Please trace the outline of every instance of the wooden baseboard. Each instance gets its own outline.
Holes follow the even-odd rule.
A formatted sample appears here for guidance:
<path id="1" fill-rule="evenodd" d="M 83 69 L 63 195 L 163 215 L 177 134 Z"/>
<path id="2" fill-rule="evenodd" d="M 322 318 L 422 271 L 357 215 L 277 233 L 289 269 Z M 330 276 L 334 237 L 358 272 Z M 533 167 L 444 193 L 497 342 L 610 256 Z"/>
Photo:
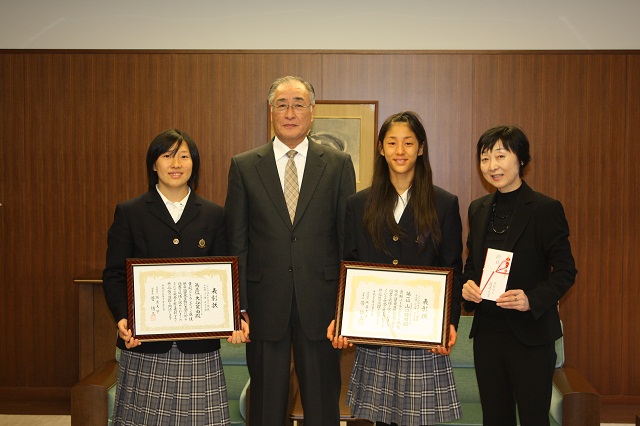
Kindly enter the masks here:
<path id="1" fill-rule="evenodd" d="M 608 395 L 601 395 L 601 412 L 600 421 L 603 423 L 614 423 L 635 424 L 636 420 L 636 416 L 640 415 L 640 396 Z"/>
<path id="2" fill-rule="evenodd" d="M 61 387 L 16 387 L 0 386 L 0 414 L 36 414 L 41 415 L 45 414 L 54 415 L 69 415 L 71 411 L 70 396 L 71 388 Z"/>
<path id="3" fill-rule="evenodd" d="M 636 405 L 640 406 L 640 396 L 618 395 L 601 395 L 601 404 L 604 405 Z"/>

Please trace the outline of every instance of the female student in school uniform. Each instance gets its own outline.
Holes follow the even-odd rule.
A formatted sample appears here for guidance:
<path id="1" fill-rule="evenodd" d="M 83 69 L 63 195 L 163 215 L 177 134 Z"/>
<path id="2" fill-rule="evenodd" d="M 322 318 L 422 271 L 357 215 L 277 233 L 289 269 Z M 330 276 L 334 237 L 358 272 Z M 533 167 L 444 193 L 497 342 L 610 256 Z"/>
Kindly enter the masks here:
<path id="1" fill-rule="evenodd" d="M 433 350 L 404 348 L 388 346 L 373 347 L 358 344 L 347 399 L 353 416 L 371 421 L 379 425 L 419 426 L 451 421 L 462 416 L 448 354 L 456 340 L 456 328 L 460 314 L 462 228 L 457 197 L 433 184 L 425 129 L 416 113 L 407 110 L 390 116 L 381 127 L 378 140 L 372 186 L 349 197 L 347 205 L 345 239 L 345 260 L 403 265 L 450 267 L 454 269 L 454 283 L 451 313 L 451 327 L 448 348 L 440 347 Z M 336 348 L 342 348 L 349 344 L 348 339 L 335 335 L 335 321 L 327 329 L 327 336 Z"/>
<path id="2" fill-rule="evenodd" d="M 114 413 L 114 425 L 148 425 L 173 424 L 226 425 L 230 423 L 225 380 L 218 350 L 220 346 L 219 339 L 144 342 L 134 339 L 127 318 L 127 292 L 125 267 L 127 258 L 160 258 L 221 256 L 227 254 L 223 208 L 194 194 L 198 184 L 200 158 L 196 144 L 187 134 L 176 129 L 170 129 L 155 136 L 148 149 L 146 160 L 148 180 L 148 192 L 116 206 L 113 224 L 109 228 L 106 264 L 103 274 L 103 287 L 108 305 L 117 324 L 117 345 L 121 350 Z M 248 325 L 243 323 L 244 331 L 235 331 L 228 340 L 233 343 L 244 342 L 248 335 Z"/>

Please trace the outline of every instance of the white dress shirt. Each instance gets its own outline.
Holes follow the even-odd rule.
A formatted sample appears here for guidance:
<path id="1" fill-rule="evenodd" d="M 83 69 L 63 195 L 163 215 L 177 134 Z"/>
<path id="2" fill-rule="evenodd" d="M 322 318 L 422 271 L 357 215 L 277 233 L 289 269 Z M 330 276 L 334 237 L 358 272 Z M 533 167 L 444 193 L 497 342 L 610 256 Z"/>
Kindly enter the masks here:
<path id="1" fill-rule="evenodd" d="M 181 200 L 177 202 L 173 202 L 167 199 L 158 188 L 158 185 L 156 185 L 156 189 L 164 202 L 175 223 L 179 221 L 186 205 L 188 199 L 191 192 L 191 188 L 188 188 L 188 192 L 186 196 Z"/>
<path id="2" fill-rule="evenodd" d="M 273 143 L 273 147 L 277 169 L 283 192 L 284 194 L 285 167 L 289 158 L 287 154 L 291 149 L 284 144 L 276 137 Z M 297 169 L 298 183 L 298 189 L 302 188 L 301 187 L 309 144 L 308 138 L 305 138 L 295 149 L 297 153 L 294 160 Z"/>

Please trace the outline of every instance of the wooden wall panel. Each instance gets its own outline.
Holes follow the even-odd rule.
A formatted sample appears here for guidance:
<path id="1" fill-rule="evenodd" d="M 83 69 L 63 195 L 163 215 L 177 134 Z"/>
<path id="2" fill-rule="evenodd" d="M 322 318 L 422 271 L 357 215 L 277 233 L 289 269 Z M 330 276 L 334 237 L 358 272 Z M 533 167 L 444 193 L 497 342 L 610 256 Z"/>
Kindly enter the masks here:
<path id="1" fill-rule="evenodd" d="M 3 171 L 0 181 L 0 242 L 0 325 L 5 331 L 0 352 L 0 386 L 25 386 L 21 355 L 18 351 L 25 332 L 25 322 L 20 316 L 21 311 L 16 307 L 18 298 L 27 296 L 26 292 L 21 290 L 14 284 L 9 284 L 17 277 L 12 273 L 11 266 L 23 261 L 14 248 L 22 244 L 29 237 L 14 231 L 27 229 L 24 213 L 24 193 L 21 188 L 22 179 L 27 172 L 24 168 L 25 152 L 24 130 L 25 126 L 24 109 L 24 56 L 19 54 L 0 55 L 0 118 L 0 134 L 3 139 L 0 143 L 0 161 Z"/>
<path id="2" fill-rule="evenodd" d="M 73 374 L 76 357 L 73 353 L 67 355 L 65 348 L 74 346 L 73 336 L 75 328 L 73 310 L 63 309 L 65 305 L 74 306 L 74 289 L 58 278 L 65 276 L 69 239 L 64 228 L 66 211 L 64 202 L 70 187 L 67 183 L 66 177 L 71 175 L 71 165 L 74 148 L 69 143 L 75 139 L 71 125 L 84 108 L 78 101 L 70 83 L 73 77 L 84 65 L 84 61 L 72 60 L 69 55 L 44 55 L 30 56 L 25 58 L 25 161 L 23 165 L 26 174 L 23 181 L 24 199 L 23 211 L 27 224 L 23 232 L 30 236 L 14 249 L 19 257 L 26 260 L 10 266 L 13 277 L 8 283 L 19 294 L 16 306 L 18 315 L 25 321 L 22 336 L 34 336 L 20 341 L 18 353 L 28 354 L 29 362 L 21 366 L 26 386 L 54 386 Z"/>
<path id="3" fill-rule="evenodd" d="M 545 84 L 545 130 L 541 137 L 549 147 L 544 151 L 552 160 L 548 170 L 535 177 L 541 189 L 564 202 L 572 233 L 572 244 L 579 272 L 576 285 L 561 304 L 561 314 L 566 324 L 567 362 L 587 372 L 587 376 L 601 393 L 610 394 L 620 393 L 623 374 L 621 353 L 605 343 L 622 339 L 618 324 L 621 320 L 622 264 L 619 257 L 610 255 L 619 249 L 619 243 L 625 239 L 625 231 L 620 216 L 624 193 L 624 170 L 613 162 L 604 160 L 610 151 L 609 141 L 621 140 L 625 136 L 624 105 L 620 100 L 625 98 L 626 65 L 624 56 L 585 55 L 574 57 L 545 58 L 545 72 L 556 70 L 556 78 Z M 587 343 L 595 341 L 604 343 L 593 347 Z"/>
<path id="4" fill-rule="evenodd" d="M 0 388 L 70 387 L 78 378 L 77 353 L 78 291 L 72 278 L 103 267 L 107 233 L 116 203 L 146 191 L 145 153 L 151 138 L 166 128 L 177 127 L 193 135 L 203 154 L 199 194 L 223 204 L 230 156 L 265 143 L 267 123 L 266 94 L 272 80 L 287 73 L 300 75 L 314 84 L 319 100 L 378 100 L 380 125 L 389 114 L 410 108 L 421 115 L 427 128 L 435 183 L 458 195 L 466 233 L 468 202 L 490 191 L 478 172 L 474 144 L 485 129 L 499 123 L 520 123 L 532 141 L 533 162 L 524 178 L 535 188 L 563 201 L 572 232 L 571 239 L 579 269 L 578 282 L 562 302 L 561 313 L 566 329 L 567 364 L 580 368 L 603 395 L 640 398 L 640 368 L 634 362 L 640 349 L 636 303 L 640 295 L 634 280 L 640 273 L 635 253 L 640 237 L 637 220 L 640 148 L 640 53 L 634 52 L 358 52 L 294 51 L 196 52 L 0 51 L 1 130 L 5 140 L 0 148 L 4 174 L 0 184 L 0 259 L 0 320 L 9 333 L 0 352 Z"/>
<path id="5" fill-rule="evenodd" d="M 637 307 L 640 300 L 640 286 L 637 281 L 640 276 L 640 261 L 638 257 L 640 242 L 640 98 L 640 55 L 629 55 L 628 60 L 626 111 L 626 133 L 624 139 L 608 141 L 605 161 L 610 161 L 624 168 L 622 221 L 624 229 L 623 243 L 611 253 L 622 257 L 622 317 L 619 324 L 621 331 L 620 346 L 622 350 L 622 362 L 619 368 L 622 372 L 623 386 L 620 394 L 624 396 L 635 396 L 636 403 L 640 398 L 640 365 L 637 361 L 640 350 L 640 312 Z M 612 345 L 617 344 L 616 340 L 611 340 Z"/>

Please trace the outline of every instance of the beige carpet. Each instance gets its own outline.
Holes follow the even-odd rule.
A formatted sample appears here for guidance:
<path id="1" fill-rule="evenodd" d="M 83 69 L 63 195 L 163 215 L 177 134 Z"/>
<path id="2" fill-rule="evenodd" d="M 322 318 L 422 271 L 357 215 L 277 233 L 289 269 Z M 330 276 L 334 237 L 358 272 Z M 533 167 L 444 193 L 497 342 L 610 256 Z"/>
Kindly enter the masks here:
<path id="1" fill-rule="evenodd" d="M 71 426 L 71 420 L 70 416 L 42 415 L 0 415 L 0 426 Z M 604 423 L 600 426 L 635 426 L 631 424 L 618 424 Z"/>
<path id="2" fill-rule="evenodd" d="M 71 426 L 71 417 L 62 415 L 0 415 L 0 425 L 3 426 Z"/>

